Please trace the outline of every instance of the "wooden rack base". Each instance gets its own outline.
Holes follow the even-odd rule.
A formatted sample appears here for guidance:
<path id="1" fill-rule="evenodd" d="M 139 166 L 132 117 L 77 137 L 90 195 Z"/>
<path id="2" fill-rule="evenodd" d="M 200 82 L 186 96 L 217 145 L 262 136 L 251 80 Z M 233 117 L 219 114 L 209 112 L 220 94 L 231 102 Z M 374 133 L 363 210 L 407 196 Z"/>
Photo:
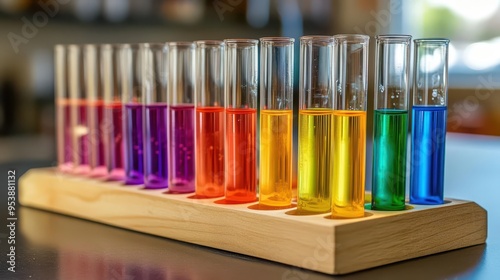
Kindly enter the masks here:
<path id="1" fill-rule="evenodd" d="M 487 225 L 487 212 L 474 202 L 450 199 L 445 204 L 437 206 L 409 205 L 408 210 L 389 212 L 367 210 L 364 218 L 352 219 L 331 219 L 329 214 L 298 215 L 294 209 L 262 210 L 254 203 L 233 205 L 217 203 L 222 199 L 194 199 L 192 194 L 166 194 L 164 190 L 146 190 L 139 186 L 125 186 L 117 182 L 105 182 L 98 180 L 62 174 L 51 168 L 29 170 L 19 181 L 19 198 L 22 205 L 43 209 L 136 231 L 229 251 L 331 274 L 343 274 L 418 257 L 484 243 L 486 239 Z"/>

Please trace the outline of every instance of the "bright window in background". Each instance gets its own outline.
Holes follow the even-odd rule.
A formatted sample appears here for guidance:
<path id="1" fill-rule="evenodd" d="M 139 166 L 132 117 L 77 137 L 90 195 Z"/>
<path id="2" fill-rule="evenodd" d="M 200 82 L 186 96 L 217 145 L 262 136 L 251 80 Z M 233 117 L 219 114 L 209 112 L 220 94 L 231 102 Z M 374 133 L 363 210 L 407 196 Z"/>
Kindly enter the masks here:
<path id="1" fill-rule="evenodd" d="M 449 56 L 449 74 L 450 84 L 454 87 L 473 87 L 478 83 L 477 74 L 493 74 L 493 77 L 500 77 L 500 0 L 457 0 L 453 1 L 447 0 L 417 0 L 415 1 L 402 1 L 404 6 L 402 15 L 403 29 L 412 34 L 414 38 L 431 37 L 445 37 L 451 40 Z"/>

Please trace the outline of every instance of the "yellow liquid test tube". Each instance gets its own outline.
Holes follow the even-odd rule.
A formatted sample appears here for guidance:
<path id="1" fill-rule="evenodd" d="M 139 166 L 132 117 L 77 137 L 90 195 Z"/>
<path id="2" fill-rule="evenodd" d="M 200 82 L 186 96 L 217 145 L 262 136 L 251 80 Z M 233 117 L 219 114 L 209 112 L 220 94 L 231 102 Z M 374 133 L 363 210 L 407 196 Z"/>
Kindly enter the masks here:
<path id="1" fill-rule="evenodd" d="M 331 196 L 333 184 L 333 143 L 332 139 L 334 95 L 333 94 L 335 85 L 333 72 L 334 36 L 302 36 L 300 40 L 299 118 L 298 169 L 297 202 L 297 213 L 328 213 L 331 208 Z"/>
<path id="2" fill-rule="evenodd" d="M 365 170 L 366 146 L 366 110 L 368 71 L 368 51 L 369 35 L 335 35 L 334 74 L 336 83 L 335 92 L 335 101 L 333 123 L 333 135 L 334 157 L 332 203 L 332 218 L 358 218 L 364 216 Z"/>
<path id="3" fill-rule="evenodd" d="M 291 204 L 292 198 L 292 128 L 293 110 L 261 110 L 260 117 L 260 170 L 259 185 L 260 191 L 259 200 L 261 204 L 269 206 L 287 206 Z"/>
<path id="4" fill-rule="evenodd" d="M 271 207 L 286 207 L 292 204 L 292 191 L 293 121 L 293 51 L 294 39 L 285 37 L 264 37 L 260 39 L 261 50 L 260 93 L 261 97 L 260 112 L 260 148 L 259 205 Z"/>
<path id="5" fill-rule="evenodd" d="M 323 109 L 299 110 L 299 139 L 298 186 L 298 206 L 300 210 L 308 212 L 319 212 L 324 213 L 330 211 L 333 168 L 333 143 L 332 139 L 333 117 L 333 110 Z"/>
<path id="6" fill-rule="evenodd" d="M 333 133 L 334 153 L 333 162 L 335 162 L 335 167 L 333 173 L 333 178 L 334 190 L 332 196 L 332 215 L 335 217 L 360 217 L 364 216 L 365 170 L 366 146 L 366 111 L 335 110 L 333 118 Z"/>

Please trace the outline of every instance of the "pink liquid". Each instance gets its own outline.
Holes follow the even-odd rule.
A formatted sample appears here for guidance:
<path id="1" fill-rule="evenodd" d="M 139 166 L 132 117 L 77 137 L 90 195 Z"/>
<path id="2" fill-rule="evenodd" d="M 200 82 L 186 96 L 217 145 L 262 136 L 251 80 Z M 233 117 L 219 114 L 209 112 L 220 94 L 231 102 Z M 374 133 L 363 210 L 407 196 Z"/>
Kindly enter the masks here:
<path id="1" fill-rule="evenodd" d="M 122 104 L 118 102 L 105 105 L 105 119 L 104 124 L 106 132 L 106 152 L 108 156 L 107 160 L 108 176 L 108 180 L 123 180 L 125 175 L 124 168 L 124 162 L 123 123 Z"/>
<path id="2" fill-rule="evenodd" d="M 102 100 L 99 100 L 89 104 L 89 128 L 90 150 L 90 176 L 95 177 L 101 177 L 107 175 L 107 170 L 105 158 L 104 145 L 105 140 L 104 125 L 104 104 Z"/>
<path id="3" fill-rule="evenodd" d="M 57 137 L 58 169 L 63 172 L 71 172 L 73 165 L 73 157 L 72 155 L 73 151 L 72 147 L 71 126 L 70 120 L 71 116 L 71 106 L 69 100 L 63 99 L 57 99 L 56 102 L 56 131 Z"/>
<path id="4" fill-rule="evenodd" d="M 75 167 L 74 172 L 78 174 L 87 174 L 90 170 L 90 166 L 89 137 L 88 138 L 89 132 L 87 114 L 87 104 L 85 100 L 76 100 L 73 104 L 73 110 L 72 114 L 74 126 L 72 130 L 74 139 L 74 159 Z"/>

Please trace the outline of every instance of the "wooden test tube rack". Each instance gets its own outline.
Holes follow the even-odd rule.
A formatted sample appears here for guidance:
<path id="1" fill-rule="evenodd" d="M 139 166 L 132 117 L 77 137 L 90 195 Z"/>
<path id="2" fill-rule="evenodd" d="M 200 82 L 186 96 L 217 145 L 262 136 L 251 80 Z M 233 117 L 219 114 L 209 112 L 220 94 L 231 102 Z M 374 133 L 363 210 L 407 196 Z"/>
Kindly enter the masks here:
<path id="1" fill-rule="evenodd" d="M 487 225 L 487 212 L 472 201 L 448 199 L 446 204 L 434 206 L 408 205 L 408 210 L 387 212 L 367 210 L 364 218 L 352 219 L 331 219 L 330 214 L 298 215 L 294 209 L 268 210 L 256 210 L 257 202 L 245 204 L 219 204 L 220 199 L 192 199 L 193 194 L 166 194 L 164 190 L 146 190 L 141 186 L 125 186 L 118 182 L 110 182 L 63 174 L 52 168 L 43 168 L 29 170 L 19 181 L 19 198 L 22 205 L 64 214 L 140 232 L 247 255 L 330 274 L 343 274 L 414 258 L 456 249 L 484 243 L 486 239 Z"/>

